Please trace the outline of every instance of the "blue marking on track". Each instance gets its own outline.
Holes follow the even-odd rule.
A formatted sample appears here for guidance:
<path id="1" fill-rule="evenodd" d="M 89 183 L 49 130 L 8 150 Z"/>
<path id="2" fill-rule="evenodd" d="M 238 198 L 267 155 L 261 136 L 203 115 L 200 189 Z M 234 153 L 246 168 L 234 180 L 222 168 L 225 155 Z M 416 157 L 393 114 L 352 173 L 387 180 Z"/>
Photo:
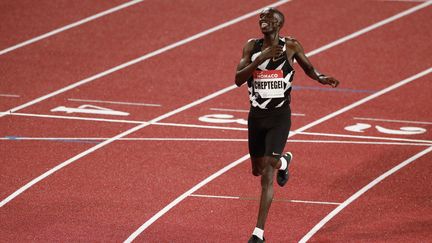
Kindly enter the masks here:
<path id="1" fill-rule="evenodd" d="M 304 86 L 292 86 L 293 90 L 315 90 L 329 92 L 342 92 L 361 93 L 374 93 L 377 91 L 371 90 L 361 90 L 344 88 L 340 88 L 322 87 Z"/>
<path id="2" fill-rule="evenodd" d="M 15 140 L 19 139 L 19 137 L 13 136 L 5 136 L 5 138 L 11 140 Z"/>
<path id="3" fill-rule="evenodd" d="M 99 141 L 92 140 L 76 139 L 51 139 L 47 140 L 45 139 L 41 139 L 39 140 L 36 139 L 32 141 L 38 140 L 36 141 L 58 142 L 73 143 L 84 143 L 97 144 L 101 142 Z M 23 140 L 24 137 L 14 136 L 5 136 L 6 139 L 11 140 Z"/>

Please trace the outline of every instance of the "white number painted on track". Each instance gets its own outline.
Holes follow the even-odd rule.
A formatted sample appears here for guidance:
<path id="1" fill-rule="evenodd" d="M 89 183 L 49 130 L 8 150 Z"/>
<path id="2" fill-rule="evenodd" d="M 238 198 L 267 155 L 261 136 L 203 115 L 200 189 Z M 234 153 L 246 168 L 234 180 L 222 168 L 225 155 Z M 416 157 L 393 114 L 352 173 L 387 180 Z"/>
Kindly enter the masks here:
<path id="1" fill-rule="evenodd" d="M 365 132 L 363 131 L 371 127 L 371 125 L 370 124 L 362 123 L 358 123 L 355 125 L 345 127 L 345 130 L 355 132 Z"/>
<path id="2" fill-rule="evenodd" d="M 130 115 L 128 114 L 130 113 L 119 111 L 118 111 L 107 108 L 91 105 L 82 105 L 77 108 L 61 106 L 55 108 L 50 111 L 52 112 L 56 112 L 77 113 L 94 114 L 105 115 L 126 116 Z"/>
<path id="3" fill-rule="evenodd" d="M 199 121 L 211 123 L 220 123 L 218 124 L 225 123 L 238 123 L 243 125 L 247 125 L 247 121 L 243 119 L 234 119 L 234 117 L 233 115 L 225 114 L 209 114 L 211 115 L 207 115 L 199 117 Z"/>
<path id="4" fill-rule="evenodd" d="M 425 133 L 427 131 L 425 128 L 417 127 L 402 127 L 401 126 L 399 130 L 389 129 L 378 125 L 374 127 L 380 132 L 385 134 L 400 135 L 413 135 Z M 372 127 L 370 124 L 364 123 L 359 123 L 350 126 L 346 126 L 344 129 L 348 131 L 355 132 L 359 132 L 357 133 L 363 132 L 368 129 Z"/>
<path id="5" fill-rule="evenodd" d="M 426 132 L 426 129 L 418 127 L 400 127 L 400 130 L 395 130 L 389 129 L 379 126 L 375 126 L 378 131 L 382 133 L 388 134 L 401 135 L 410 135 L 421 134 Z"/>

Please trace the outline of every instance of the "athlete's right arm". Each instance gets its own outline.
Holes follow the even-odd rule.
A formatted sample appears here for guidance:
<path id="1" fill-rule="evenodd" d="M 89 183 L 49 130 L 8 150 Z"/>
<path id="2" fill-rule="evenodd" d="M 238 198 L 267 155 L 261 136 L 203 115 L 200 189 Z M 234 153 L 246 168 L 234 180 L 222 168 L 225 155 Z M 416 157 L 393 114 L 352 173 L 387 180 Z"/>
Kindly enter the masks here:
<path id="1" fill-rule="evenodd" d="M 257 58 L 254 65 L 251 65 L 251 53 L 253 49 L 255 41 L 254 39 L 250 39 L 245 45 L 243 49 L 242 57 L 239 64 L 238 64 L 236 73 L 235 78 L 235 84 L 239 87 L 247 81 L 252 74 L 253 72 L 259 64 Z"/>
<path id="2" fill-rule="evenodd" d="M 281 55 L 283 49 L 279 45 L 275 46 L 271 46 L 262 51 L 260 55 L 251 63 L 251 53 L 254 47 L 256 39 L 250 39 L 245 45 L 243 49 L 243 53 L 240 62 L 237 67 L 235 78 L 235 84 L 239 87 L 245 83 L 251 76 L 258 66 L 262 63 L 267 59 Z"/>

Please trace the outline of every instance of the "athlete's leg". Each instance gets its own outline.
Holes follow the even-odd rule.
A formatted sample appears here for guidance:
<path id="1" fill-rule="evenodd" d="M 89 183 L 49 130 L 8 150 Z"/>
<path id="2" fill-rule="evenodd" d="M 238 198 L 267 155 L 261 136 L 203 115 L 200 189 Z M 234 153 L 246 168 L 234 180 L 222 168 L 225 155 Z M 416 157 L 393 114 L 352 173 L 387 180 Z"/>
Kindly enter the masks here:
<path id="1" fill-rule="evenodd" d="M 263 173 L 266 166 L 266 162 L 265 157 L 251 157 L 252 170 L 252 174 L 255 176 L 261 176 Z"/>
<path id="2" fill-rule="evenodd" d="M 281 160 L 274 157 L 266 156 L 262 156 L 264 157 L 251 157 L 252 173 L 255 176 L 259 176 L 263 175 L 265 167 L 266 169 L 267 165 L 269 165 L 275 169 L 279 169 L 281 166 Z"/>
<path id="3" fill-rule="evenodd" d="M 263 157 L 257 162 L 263 170 L 261 171 L 261 185 L 262 189 L 261 193 L 260 204 L 256 227 L 263 230 L 265 225 L 266 220 L 273 198 L 274 192 L 273 185 L 274 171 L 281 169 L 282 163 L 281 158 L 287 140 L 290 127 L 290 113 L 286 112 L 267 120 L 268 129 L 265 136 L 265 152 Z"/>
<path id="4" fill-rule="evenodd" d="M 249 153 L 251 157 L 252 173 L 255 176 L 261 176 L 266 165 L 264 160 L 265 146 L 265 139 L 266 131 L 264 125 L 263 119 L 256 118 L 249 116 L 248 121 L 248 141 Z"/>
<path id="5" fill-rule="evenodd" d="M 261 183 L 261 187 L 262 191 L 261 192 L 260 205 L 259 209 L 257 222 L 256 227 L 264 230 L 265 223 L 273 198 L 274 193 L 273 184 L 274 172 L 275 170 L 272 164 L 274 164 L 279 160 L 269 156 L 265 156 L 263 159 L 266 165 L 262 172 Z"/>

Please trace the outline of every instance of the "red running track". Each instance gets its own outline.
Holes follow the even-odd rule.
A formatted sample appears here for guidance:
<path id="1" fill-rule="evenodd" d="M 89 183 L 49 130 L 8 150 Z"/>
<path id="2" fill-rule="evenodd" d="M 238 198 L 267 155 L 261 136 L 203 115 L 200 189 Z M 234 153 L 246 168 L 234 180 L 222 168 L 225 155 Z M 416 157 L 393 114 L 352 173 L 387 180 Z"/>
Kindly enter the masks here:
<path id="1" fill-rule="evenodd" d="M 246 132 L 242 131 L 151 125 L 128 137 L 135 138 L 235 138 L 244 140 L 225 142 L 203 141 L 117 141 L 80 159 L 37 184 L 1 208 L 1 233 L 7 241 L 123 241 L 142 224 L 178 196 L 216 171 L 247 153 Z M 142 107 L 100 104 L 105 107 L 129 112 L 128 120 L 149 120 L 231 84 L 233 72 L 243 44 L 256 31 L 256 19 L 252 18 L 188 44 L 25 109 L 27 113 L 51 114 L 50 109 L 59 106 L 79 106 L 67 98 L 113 100 L 161 104 L 161 107 Z M 310 140 L 331 139 L 322 136 L 298 135 L 286 147 L 294 152 L 293 176 L 288 188 L 276 189 L 276 200 L 272 206 L 265 236 L 272 242 L 296 242 L 336 206 L 287 202 L 291 199 L 334 202 L 339 203 L 384 172 L 427 146 L 370 144 L 314 143 Z M 310 58 L 320 69 L 335 75 L 343 81 L 342 87 L 353 91 L 328 92 L 324 90 L 294 90 L 292 111 L 306 114 L 293 118 L 294 130 L 369 95 L 358 90 L 377 91 L 430 67 L 431 60 L 424 40 L 432 35 L 425 20 L 431 16 L 429 7 Z M 250 166 L 248 162 L 241 164 L 200 189 L 195 194 L 236 196 L 241 199 L 229 199 L 188 197 L 138 236 L 137 241 L 158 242 L 246 241 L 254 225 L 258 202 L 259 181 L 250 175 Z M 424 165 L 428 155 L 408 167 L 411 173 L 420 173 L 420 180 L 403 170 L 376 187 L 346 209 L 316 235 L 316 241 L 406 241 L 408 237 L 420 241 L 427 238 L 427 228 L 415 223 L 429 221 L 425 216 L 432 209 L 422 195 L 430 195 Z M 25 99 L 5 104 L 6 109 L 135 57 L 134 52 L 145 53 L 264 5 L 257 1 L 252 4 L 226 8 L 221 5 L 212 5 L 212 14 L 205 18 L 209 22 L 179 21 L 184 13 L 180 11 L 162 28 L 143 31 L 148 40 L 155 40 L 149 33 L 174 28 L 163 44 L 155 42 L 139 50 L 141 37 L 123 51 L 121 45 L 101 41 L 116 33 L 115 25 L 130 11 L 150 11 L 146 8 L 134 7 L 100 20 L 114 29 L 92 39 L 94 64 L 71 56 L 63 57 L 54 55 L 60 65 L 44 75 L 50 80 L 31 90 L 23 83 L 0 86 L 2 90 L 23 92 Z M 328 1 L 324 4 L 306 5 L 308 1 L 293 1 L 279 8 L 287 14 L 287 23 L 297 23 L 285 28 L 311 50 L 411 7 L 416 3 Z M 2 149 L 9 159 L 2 164 L 7 172 L 1 184 L 2 192 L 8 194 L 54 165 L 95 144 L 85 142 L 5 140 Z M 357 122 L 353 117 L 362 116 L 391 119 L 428 121 L 430 109 L 417 109 L 428 102 L 428 75 L 313 128 L 309 132 L 357 135 L 342 129 Z M 8 128 L 1 136 L 40 137 L 111 137 L 134 126 L 134 124 L 8 116 L 1 118 L 2 127 Z M 161 121 L 180 124 L 213 125 L 199 121 L 199 117 L 213 113 L 227 113 L 243 119 L 247 113 L 214 111 L 209 108 L 247 109 L 246 89 L 237 89 Z M 86 48 L 79 39 L 89 39 L 101 23 L 95 22 L 55 37 L 51 48 L 80 53 Z M 405 63 L 401 57 L 406 55 L 400 47 L 405 45 L 418 47 L 411 54 L 419 58 Z M 298 71 L 295 85 L 317 87 Z M 138 33 L 141 22 L 137 19 L 129 30 L 118 27 L 125 35 Z M 66 77 L 61 68 L 68 60 L 78 68 Z M 427 133 L 408 137 L 414 139 L 431 140 L 430 125 L 423 125 Z M 26 79 L 44 69 L 35 59 Z M 154 70 L 162 67 L 166 74 L 178 74 L 161 81 Z M 209 1 L 195 7 L 197 18 L 209 8 Z M 371 129 L 360 135 L 400 137 L 380 134 Z M 399 102 L 397 110 L 393 104 L 405 96 L 411 97 L 410 102 Z M 142 6 L 168 7 L 148 0 Z M 403 217 L 391 210 L 396 207 L 406 209 Z M 400 177 L 420 187 L 413 191 Z M 397 124 L 368 122 L 397 129 Z M 398 225 L 411 225 L 403 228 L 406 234 L 397 234 Z M 219 124 L 219 126 L 245 128 L 240 124 Z M 305 17 L 305 5 L 312 14 L 315 18 Z M 377 221 L 373 210 L 378 210 L 383 220 Z M 384 193 L 395 187 L 401 189 L 390 195 Z M 77 41 L 64 45 L 64 38 L 72 38 Z M 383 207 L 373 208 L 371 202 L 382 203 Z M 399 195 L 409 195 L 404 204 Z M 408 27 L 414 25 L 424 31 L 417 31 Z M 28 50 L 40 53 L 36 45 Z M 96 117 L 92 115 L 71 114 L 82 117 Z M 100 118 L 119 118 L 111 116 L 96 116 Z M 106 52 L 105 43 L 113 52 Z M 9 77 L 16 77 L 12 68 Z M 185 10 L 192 5 L 184 3 Z M 303 139 L 309 142 L 294 141 Z"/>

